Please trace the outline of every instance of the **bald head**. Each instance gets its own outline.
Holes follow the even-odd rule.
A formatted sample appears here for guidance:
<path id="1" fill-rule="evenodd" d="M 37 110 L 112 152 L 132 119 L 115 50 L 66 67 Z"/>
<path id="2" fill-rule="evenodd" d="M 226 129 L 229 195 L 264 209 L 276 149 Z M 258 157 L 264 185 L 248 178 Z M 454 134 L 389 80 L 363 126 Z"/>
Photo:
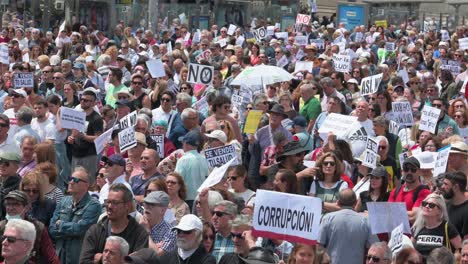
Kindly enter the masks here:
<path id="1" fill-rule="evenodd" d="M 345 189 L 339 192 L 338 203 L 340 206 L 353 207 L 354 207 L 357 201 L 356 195 L 354 191 L 353 190 L 348 188 L 349 189 Z"/>

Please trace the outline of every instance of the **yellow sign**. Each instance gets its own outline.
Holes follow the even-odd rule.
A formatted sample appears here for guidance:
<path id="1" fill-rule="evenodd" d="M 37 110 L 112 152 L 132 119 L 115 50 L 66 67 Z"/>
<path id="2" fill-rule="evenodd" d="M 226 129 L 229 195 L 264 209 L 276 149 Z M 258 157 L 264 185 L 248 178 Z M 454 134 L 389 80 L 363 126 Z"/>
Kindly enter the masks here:
<path id="1" fill-rule="evenodd" d="M 248 115 L 246 121 L 244 129 L 244 133 L 251 134 L 255 133 L 256 132 L 263 113 L 261 110 L 250 110 Z"/>
<path id="2" fill-rule="evenodd" d="M 387 20 L 376 20 L 375 23 L 376 27 L 381 26 L 386 29 L 387 27 Z"/>

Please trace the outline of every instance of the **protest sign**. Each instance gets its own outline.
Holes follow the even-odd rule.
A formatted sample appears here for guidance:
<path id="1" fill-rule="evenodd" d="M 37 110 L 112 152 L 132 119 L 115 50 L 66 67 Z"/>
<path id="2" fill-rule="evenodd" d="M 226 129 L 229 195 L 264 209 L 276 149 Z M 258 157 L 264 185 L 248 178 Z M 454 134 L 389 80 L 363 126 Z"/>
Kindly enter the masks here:
<path id="1" fill-rule="evenodd" d="M 129 127 L 125 129 L 118 133 L 119 143 L 121 153 L 122 153 L 136 146 L 137 144 L 134 127 Z"/>
<path id="2" fill-rule="evenodd" d="M 106 132 L 103 133 L 94 140 L 95 147 L 96 149 L 96 153 L 99 155 L 104 149 L 105 144 L 111 141 L 112 140 L 111 136 L 113 131 L 113 128 L 111 128 L 106 131 Z"/>
<path id="3" fill-rule="evenodd" d="M 278 39 L 284 39 L 284 40 L 288 39 L 288 32 L 276 32 L 275 35 Z"/>
<path id="4" fill-rule="evenodd" d="M 126 129 L 126 128 L 135 126 L 136 124 L 137 111 L 136 110 L 132 112 L 120 119 L 118 125 L 119 125 L 118 128 L 121 129 Z"/>
<path id="5" fill-rule="evenodd" d="M 399 130 L 399 126 L 395 121 L 391 120 L 389 122 L 389 131 L 391 134 L 398 135 Z"/>
<path id="6" fill-rule="evenodd" d="M 164 135 L 158 135 L 152 134 L 151 137 L 156 143 L 158 147 L 158 151 L 159 155 L 160 158 L 164 158 Z"/>
<path id="7" fill-rule="evenodd" d="M 373 139 L 369 137 L 367 137 L 366 148 L 365 153 L 365 157 L 362 163 L 363 165 L 368 167 L 371 168 L 375 168 L 377 164 L 378 150 L 378 146 L 379 142 L 378 142 Z"/>
<path id="8" fill-rule="evenodd" d="M 262 40 L 266 38 L 267 34 L 266 29 L 265 27 L 260 27 L 254 30 L 253 31 L 254 36 L 257 41 L 257 42 L 261 42 Z"/>
<path id="9" fill-rule="evenodd" d="M 336 71 L 341 72 L 347 73 L 350 72 L 351 66 L 351 61 L 350 56 L 337 54 L 334 54 L 332 60 L 333 60 L 333 64 Z"/>
<path id="10" fill-rule="evenodd" d="M 75 129 L 83 133 L 86 129 L 86 114 L 85 112 L 66 107 L 61 107 L 60 110 L 60 124 L 61 128 L 68 129 Z"/>
<path id="11" fill-rule="evenodd" d="M 3 64 L 9 64 L 9 53 L 8 46 L 6 45 L 0 44 L 0 63 Z"/>
<path id="12" fill-rule="evenodd" d="M 238 109 L 239 109 L 243 102 L 243 97 L 239 95 L 233 94 L 231 97 L 231 103 Z"/>
<path id="13" fill-rule="evenodd" d="M 238 26 L 236 26 L 232 24 L 230 24 L 228 29 L 227 34 L 231 36 L 234 34 L 237 27 Z"/>
<path id="14" fill-rule="evenodd" d="M 223 165 L 232 159 L 237 157 L 236 152 L 234 145 L 230 145 L 214 148 L 210 148 L 205 150 L 205 156 L 207 161 L 210 168 L 218 167 Z M 237 162 L 233 164 L 234 165 L 238 164 L 237 163 Z"/>
<path id="15" fill-rule="evenodd" d="M 404 152 L 400 154 L 399 153 L 399 158 L 400 164 L 403 164 L 405 159 L 408 158 L 409 154 L 408 156 L 408 152 Z"/>
<path id="16" fill-rule="evenodd" d="M 468 37 L 464 38 L 462 38 L 458 40 L 459 44 L 459 48 L 463 50 L 467 50 L 468 48 Z"/>
<path id="17" fill-rule="evenodd" d="M 362 79 L 361 84 L 361 95 L 366 95 L 373 94 L 377 92 L 380 84 L 383 77 L 383 73 L 381 73 L 379 74 L 370 76 Z"/>
<path id="18" fill-rule="evenodd" d="M 236 41 L 236 45 L 241 46 L 242 46 L 245 40 L 246 39 L 242 36 L 238 36 L 240 37 L 237 37 Z"/>
<path id="19" fill-rule="evenodd" d="M 186 24 L 187 22 L 187 21 L 185 13 L 180 13 L 182 14 L 179 14 L 180 23 L 182 24 Z"/>
<path id="20" fill-rule="evenodd" d="M 437 159 L 436 157 L 433 173 L 433 177 L 437 177 L 440 174 L 446 172 L 446 168 L 450 150 L 451 150 L 451 145 L 447 145 L 437 151 Z"/>
<path id="21" fill-rule="evenodd" d="M 208 60 L 211 54 L 211 51 L 208 49 L 202 52 L 202 53 L 195 57 L 196 61 L 200 63 L 203 60 Z"/>
<path id="22" fill-rule="evenodd" d="M 13 82 L 14 80 L 14 87 L 15 89 L 22 88 L 33 88 L 34 86 L 34 77 L 32 72 L 27 72 L 29 73 L 14 73 Z"/>
<path id="23" fill-rule="evenodd" d="M 386 51 L 390 53 L 395 51 L 395 46 L 396 46 L 394 42 L 387 42 L 386 41 L 385 46 Z"/>
<path id="24" fill-rule="evenodd" d="M 199 29 L 197 29 L 197 30 L 194 34 L 192 40 L 193 43 L 199 43 L 201 39 L 201 33 Z"/>
<path id="25" fill-rule="evenodd" d="M 382 26 L 385 30 L 387 27 L 387 20 L 378 20 L 374 21 L 375 26 L 377 27 Z"/>
<path id="26" fill-rule="evenodd" d="M 187 32 L 184 37 L 184 42 L 188 42 L 190 39 L 191 33 L 189 32 Z"/>
<path id="27" fill-rule="evenodd" d="M 152 78 L 156 78 L 165 77 L 166 75 L 162 61 L 159 59 L 155 59 L 157 60 L 150 60 L 146 62 L 146 65 Z"/>
<path id="28" fill-rule="evenodd" d="M 441 110 L 431 106 L 425 105 L 422 111 L 419 128 L 421 130 L 430 132 L 435 135 L 436 126 L 441 112 Z"/>
<path id="29" fill-rule="evenodd" d="M 237 160 L 235 158 L 228 161 L 228 162 L 223 165 L 219 167 L 215 167 L 198 189 L 197 192 L 201 192 L 204 189 L 209 188 L 219 183 L 224 177 L 228 168 Z"/>
<path id="30" fill-rule="evenodd" d="M 325 43 L 323 39 L 309 39 L 309 43 L 312 44 L 312 43 L 316 45 L 319 51 L 324 50 L 325 50 Z"/>
<path id="31" fill-rule="evenodd" d="M 168 55 L 172 55 L 172 51 L 173 51 L 171 42 L 170 41 L 166 43 L 167 53 Z"/>
<path id="32" fill-rule="evenodd" d="M 450 40 L 449 32 L 446 30 L 442 30 L 440 31 L 441 35 L 441 39 L 442 41 L 446 41 Z"/>
<path id="33" fill-rule="evenodd" d="M 187 82 L 197 84 L 211 85 L 214 75 L 214 67 L 212 66 L 189 63 L 189 68 Z"/>
<path id="34" fill-rule="evenodd" d="M 303 46 L 307 45 L 307 36 L 296 36 L 295 39 L 295 43 L 297 43 L 299 45 Z"/>
<path id="35" fill-rule="evenodd" d="M 389 243 L 388 245 L 390 248 L 392 252 L 394 252 L 400 249 L 403 243 L 403 229 L 404 227 L 402 223 L 392 230 Z"/>
<path id="36" fill-rule="evenodd" d="M 448 70 L 455 76 L 459 74 L 460 72 L 460 64 L 458 61 L 452 60 L 442 60 L 442 64 L 440 67 L 440 69 L 444 70 Z"/>
<path id="37" fill-rule="evenodd" d="M 209 107 L 208 103 L 206 99 L 206 96 L 203 97 L 199 99 L 196 103 L 192 105 L 192 108 L 203 114 L 205 116 L 209 115 L 208 114 Z"/>
<path id="38" fill-rule="evenodd" d="M 411 231 L 405 203 L 401 202 L 368 202 L 367 205 L 368 211 L 368 215 L 369 223 L 371 228 L 372 234 L 389 233 L 395 228 L 401 224 L 403 224 L 403 232 L 406 233 L 411 234 Z"/>
<path id="39" fill-rule="evenodd" d="M 353 116 L 344 115 L 333 113 L 329 113 L 331 114 L 328 114 L 325 120 L 321 126 L 318 131 L 321 134 L 326 134 L 330 132 L 332 132 L 338 137 L 340 137 L 346 134 L 352 125 L 357 121 L 357 117 Z"/>
<path id="40" fill-rule="evenodd" d="M 221 39 L 216 43 L 220 44 L 220 47 L 223 48 L 226 46 L 227 46 L 227 39 L 225 38 Z"/>
<path id="41" fill-rule="evenodd" d="M 399 70 L 397 75 L 400 76 L 403 80 L 405 84 L 409 82 L 409 77 L 408 73 L 406 69 L 401 69 L 403 70 Z"/>
<path id="42" fill-rule="evenodd" d="M 308 71 L 308 72 L 312 73 L 312 70 L 314 65 L 313 61 L 297 61 L 295 65 L 295 69 L 294 72 L 304 71 Z"/>
<path id="43" fill-rule="evenodd" d="M 362 41 L 363 39 L 363 33 L 361 32 L 356 32 L 355 37 L 355 42 L 357 43 Z"/>
<path id="44" fill-rule="evenodd" d="M 303 57 L 305 57 L 306 54 L 305 53 L 302 49 L 298 49 L 300 50 L 296 53 L 296 61 L 300 61 Z"/>
<path id="45" fill-rule="evenodd" d="M 277 22 L 278 23 L 275 23 L 274 29 L 281 29 L 281 23 Z"/>
<path id="46" fill-rule="evenodd" d="M 285 55 L 283 55 L 277 62 L 277 66 L 280 67 L 284 67 L 289 64 L 289 61 Z"/>
<path id="47" fill-rule="evenodd" d="M 250 110 L 246 119 L 246 122 L 244 128 L 244 133 L 251 134 L 255 133 L 257 129 L 259 123 L 261 119 L 262 115 L 263 112 L 260 110 Z"/>
<path id="48" fill-rule="evenodd" d="M 267 26 L 267 36 L 273 36 L 274 34 L 275 27 L 273 26 Z"/>
<path id="49" fill-rule="evenodd" d="M 311 19 L 311 16 L 309 15 L 301 14 L 297 14 L 296 20 L 296 24 L 301 24 L 308 25 Z"/>
<path id="50" fill-rule="evenodd" d="M 30 62 L 30 60 L 29 53 L 24 53 L 26 54 L 23 54 L 22 58 L 23 62 Z"/>
<path id="51" fill-rule="evenodd" d="M 322 209 L 322 200 L 318 198 L 314 197 L 278 192 L 263 190 L 259 189 L 256 194 L 253 221 L 252 234 L 255 236 L 268 238 L 285 240 L 291 242 L 310 244 L 315 244 L 319 236 L 319 228 Z"/>
<path id="52" fill-rule="evenodd" d="M 408 101 L 403 101 L 401 102 L 392 102 L 393 121 L 400 125 L 407 126 L 413 126 L 414 124 L 412 107 Z"/>

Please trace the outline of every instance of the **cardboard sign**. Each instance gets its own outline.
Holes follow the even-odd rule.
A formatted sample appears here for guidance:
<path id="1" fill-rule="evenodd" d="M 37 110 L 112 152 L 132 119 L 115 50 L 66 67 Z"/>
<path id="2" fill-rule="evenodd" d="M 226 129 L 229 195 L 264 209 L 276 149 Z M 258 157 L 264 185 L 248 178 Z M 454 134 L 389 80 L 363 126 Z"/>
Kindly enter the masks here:
<path id="1" fill-rule="evenodd" d="M 235 33 L 235 31 L 237 28 L 238 27 L 232 24 L 230 24 L 228 29 L 227 34 L 231 36 Z"/>
<path id="2" fill-rule="evenodd" d="M 403 241 L 403 229 L 404 227 L 402 223 L 392 230 L 390 240 L 388 245 L 390 248 L 392 252 L 394 252 L 398 250 L 402 247 Z"/>
<path id="3" fill-rule="evenodd" d="M 459 48 L 463 50 L 467 50 L 468 48 L 468 37 L 464 38 L 458 40 L 459 44 Z"/>
<path id="4" fill-rule="evenodd" d="M 156 135 L 152 134 L 151 137 L 156 143 L 158 147 L 158 151 L 159 155 L 160 158 L 164 158 L 164 135 Z"/>
<path id="5" fill-rule="evenodd" d="M 8 64 L 9 66 L 9 53 L 8 46 L 6 45 L 0 45 L 0 63 L 3 64 Z"/>
<path id="6" fill-rule="evenodd" d="M 319 237 L 320 221 L 322 209 L 322 201 L 320 198 L 279 192 L 270 191 L 259 189 L 256 193 L 252 232 L 253 236 L 275 239 L 279 239 L 299 243 L 310 244 L 314 245 Z"/>
<path id="7" fill-rule="evenodd" d="M 386 233 L 390 233 L 394 229 L 401 224 L 403 224 L 403 232 L 406 233 L 411 234 L 411 230 L 410 228 L 409 221 L 406 209 L 406 204 L 402 202 L 367 202 L 369 225 L 370 223 L 372 234 Z"/>
<path id="8" fill-rule="evenodd" d="M 24 55 L 23 53 L 22 60 L 24 62 L 30 62 L 30 60 L 29 53 L 25 53 Z"/>
<path id="9" fill-rule="evenodd" d="M 337 72 L 341 72 L 346 73 L 350 72 L 351 68 L 351 61 L 350 56 L 344 55 L 334 54 L 332 59 L 334 67 Z"/>
<path id="10" fill-rule="evenodd" d="M 237 159 L 236 151 L 234 145 L 226 145 L 228 146 L 224 146 L 215 148 L 210 148 L 205 150 L 205 156 L 209 167 L 212 168 L 221 166 L 233 159 Z"/>
<path id="11" fill-rule="evenodd" d="M 431 106 L 425 105 L 422 111 L 419 128 L 420 130 L 427 131 L 433 134 L 435 134 L 436 127 L 441 111 L 441 110 Z"/>
<path id="12" fill-rule="evenodd" d="M 327 134 L 330 132 L 332 132 L 338 137 L 344 136 L 357 120 L 357 117 L 353 116 L 344 115 L 333 113 L 329 113 L 331 114 L 328 114 L 325 120 L 321 126 L 318 131 L 321 134 Z"/>
<path id="13" fill-rule="evenodd" d="M 197 191 L 200 192 L 207 188 L 209 188 L 219 183 L 224 177 L 228 168 L 234 163 L 236 159 L 232 159 L 225 164 L 219 167 L 215 167 L 205 180 L 200 186 Z"/>
<path id="14" fill-rule="evenodd" d="M 104 145 L 112 140 L 111 135 L 112 137 L 113 128 L 110 128 L 95 139 L 94 142 L 96 150 L 97 155 L 99 155 L 104 149 Z"/>
<path id="15" fill-rule="evenodd" d="M 13 82 L 14 80 L 14 87 L 15 89 L 24 88 L 33 88 L 34 86 L 34 77 L 32 72 L 27 72 L 29 73 L 14 73 Z"/>
<path id="16" fill-rule="evenodd" d="M 197 84 L 211 85 L 214 75 L 214 67 L 212 66 L 196 64 L 190 63 L 189 66 L 187 82 Z"/>
<path id="17" fill-rule="evenodd" d="M 129 127 L 125 129 L 118 133 L 119 142 L 120 150 L 122 153 L 136 146 L 137 144 L 134 127 Z"/>
<path id="18" fill-rule="evenodd" d="M 362 79 L 361 84 L 361 95 L 366 95 L 373 94 L 377 92 L 380 84 L 383 77 L 383 73 L 381 73 L 379 74 L 367 77 Z"/>
<path id="19" fill-rule="evenodd" d="M 378 150 L 378 145 L 379 143 L 373 139 L 369 137 L 368 136 L 366 144 L 365 157 L 363 161 L 363 165 L 368 167 L 371 168 L 375 168 L 377 164 Z"/>
<path id="20" fill-rule="evenodd" d="M 442 173 L 446 172 L 446 169 L 449 156 L 449 153 L 451 149 L 451 145 L 447 145 L 437 151 L 437 156 L 434 167 L 433 173 L 433 177 L 436 177 Z"/>
<path id="21" fill-rule="evenodd" d="M 275 35 L 278 39 L 284 39 L 284 40 L 288 39 L 288 32 L 276 32 Z"/>
<path id="22" fill-rule="evenodd" d="M 258 28 L 254 30 L 253 29 L 253 33 L 257 42 L 260 42 L 267 37 L 267 31 L 265 27 L 262 27 Z"/>
<path id="23" fill-rule="evenodd" d="M 80 111 L 70 108 L 65 107 L 61 107 L 60 110 L 60 124 L 61 128 L 68 129 L 75 129 L 81 132 L 85 132 L 86 128 L 86 113 L 82 111 Z"/>
<path id="24" fill-rule="evenodd" d="M 296 24 L 302 24 L 307 25 L 309 24 L 311 20 L 311 16 L 309 15 L 301 14 L 297 14 L 296 20 Z"/>
<path id="25" fill-rule="evenodd" d="M 242 36 L 239 36 L 236 40 L 236 45 L 241 46 L 244 44 L 245 40 L 246 39 Z"/>
<path id="26" fill-rule="evenodd" d="M 297 61 L 295 65 L 295 69 L 294 72 L 304 71 L 308 71 L 308 72 L 312 73 L 312 70 L 314 65 L 313 61 Z"/>
<path id="27" fill-rule="evenodd" d="M 405 126 L 412 126 L 414 125 L 413 114 L 412 108 L 409 102 L 405 101 L 401 102 L 392 102 L 392 105 L 393 119 L 397 124 Z"/>
<path id="28" fill-rule="evenodd" d="M 246 119 L 246 122 L 244 128 L 244 133 L 251 134 L 255 133 L 256 132 L 260 121 L 262 116 L 263 111 L 259 110 L 250 110 Z"/>
<path id="29" fill-rule="evenodd" d="M 157 60 L 150 60 L 146 62 L 146 65 L 152 78 L 156 78 L 165 77 L 166 75 L 166 73 L 164 69 L 164 66 L 161 60 L 159 59 L 155 59 Z"/>
<path id="30" fill-rule="evenodd" d="M 137 111 L 135 110 L 119 120 L 118 124 L 118 128 L 121 129 L 125 129 L 129 127 L 134 127 L 136 124 Z"/>
<path id="31" fill-rule="evenodd" d="M 309 39 L 309 43 L 312 44 L 312 43 L 316 45 L 319 51 L 321 50 L 325 50 L 325 43 L 323 39 Z"/>
<path id="32" fill-rule="evenodd" d="M 306 46 L 307 44 L 307 36 L 296 36 L 295 39 L 295 43 L 299 44 L 297 45 Z"/>

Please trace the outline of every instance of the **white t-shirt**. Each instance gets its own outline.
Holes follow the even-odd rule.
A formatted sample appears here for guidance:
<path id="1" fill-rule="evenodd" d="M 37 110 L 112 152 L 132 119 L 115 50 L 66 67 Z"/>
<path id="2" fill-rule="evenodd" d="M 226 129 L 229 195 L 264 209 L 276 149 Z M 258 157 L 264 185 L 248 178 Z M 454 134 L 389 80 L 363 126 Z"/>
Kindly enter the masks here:
<path id="1" fill-rule="evenodd" d="M 373 129 L 373 123 L 369 118 L 365 121 L 361 122 L 357 122 L 356 125 L 351 128 L 349 133 L 346 137 L 347 142 L 350 144 L 354 157 L 358 157 L 364 152 L 366 145 L 367 139 L 370 135 L 370 137 L 375 137 L 375 133 Z"/>
<path id="2" fill-rule="evenodd" d="M 40 137 L 42 143 L 46 140 L 51 140 L 55 141 L 56 137 L 56 128 L 54 123 L 48 118 L 43 122 L 39 122 L 37 118 L 33 118 L 32 122 L 31 123 L 31 128 L 37 132 Z"/>
<path id="3" fill-rule="evenodd" d="M 168 124 L 169 122 L 169 117 L 170 119 L 171 115 L 175 115 L 177 113 L 173 110 L 172 110 L 168 113 L 164 112 L 161 106 L 157 108 L 153 110 L 152 109 L 153 121 L 154 122 L 156 122 L 158 120 L 165 120 Z"/>
<path id="4" fill-rule="evenodd" d="M 10 108 L 6 110 L 2 113 L 9 117 L 10 123 L 10 127 L 8 133 L 8 138 L 11 139 L 12 139 L 17 130 L 18 126 L 17 125 L 16 113 L 15 113 L 13 108 Z"/>

